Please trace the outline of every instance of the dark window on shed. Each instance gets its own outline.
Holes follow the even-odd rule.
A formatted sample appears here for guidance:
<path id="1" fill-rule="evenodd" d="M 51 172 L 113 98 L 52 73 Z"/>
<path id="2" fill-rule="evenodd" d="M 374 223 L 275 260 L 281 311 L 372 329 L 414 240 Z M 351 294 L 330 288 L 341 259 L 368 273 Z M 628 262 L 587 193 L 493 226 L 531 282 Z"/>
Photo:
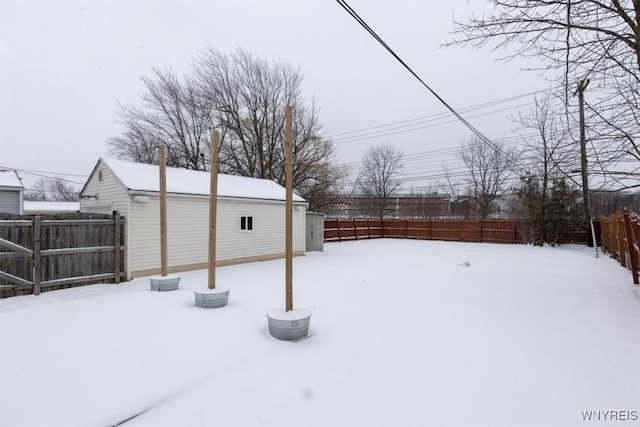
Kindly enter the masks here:
<path id="1" fill-rule="evenodd" d="M 253 229 L 253 216 L 241 216 L 240 219 L 240 231 L 252 231 Z"/>

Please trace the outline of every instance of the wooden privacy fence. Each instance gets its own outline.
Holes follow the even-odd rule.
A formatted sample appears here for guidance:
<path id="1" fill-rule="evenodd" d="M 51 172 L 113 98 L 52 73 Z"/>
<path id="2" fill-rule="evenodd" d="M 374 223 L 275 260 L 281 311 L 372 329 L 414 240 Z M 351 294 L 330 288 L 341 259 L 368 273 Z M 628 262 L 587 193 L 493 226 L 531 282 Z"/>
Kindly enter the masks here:
<path id="1" fill-rule="evenodd" d="M 508 220 L 400 220 L 334 219 L 326 218 L 324 231 L 326 242 L 343 241 L 386 237 L 467 242 L 506 243 L 527 243 L 531 234 L 532 226 L 528 221 Z M 587 243 L 587 232 L 583 230 L 566 232 L 564 236 L 563 243 Z"/>
<path id="2" fill-rule="evenodd" d="M 627 268 L 631 271 L 634 284 L 639 284 L 640 238 L 640 218 L 634 213 L 615 213 L 608 218 L 601 214 L 598 219 L 600 227 L 602 248 L 604 252 L 619 261 L 622 266 Z"/>
<path id="3" fill-rule="evenodd" d="M 121 215 L 79 214 L 65 214 L 34 216 L 22 216 L 1 213 L 0 218 L 0 297 L 5 297 L 32 293 L 37 295 L 42 291 L 103 282 L 111 282 L 118 283 L 126 277 L 125 262 L 125 220 Z"/>

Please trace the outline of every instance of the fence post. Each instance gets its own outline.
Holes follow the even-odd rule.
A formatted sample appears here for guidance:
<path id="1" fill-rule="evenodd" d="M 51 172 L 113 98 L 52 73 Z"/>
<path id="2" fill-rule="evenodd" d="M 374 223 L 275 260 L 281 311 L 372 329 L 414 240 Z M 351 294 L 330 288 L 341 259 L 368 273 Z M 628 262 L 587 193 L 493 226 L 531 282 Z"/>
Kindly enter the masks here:
<path id="1" fill-rule="evenodd" d="M 624 226 L 622 214 L 618 214 L 616 221 L 616 226 L 615 231 L 616 229 L 617 245 L 617 251 L 620 263 L 623 267 L 627 267 L 626 257 L 626 253 L 624 247 L 624 239 L 622 234 L 621 225 Z"/>
<path id="2" fill-rule="evenodd" d="M 479 222 L 479 242 L 482 243 L 483 241 L 483 222 L 482 218 Z"/>
<path id="3" fill-rule="evenodd" d="M 633 220 L 630 220 L 631 235 L 632 241 L 632 250 L 635 252 L 636 270 L 640 276 L 640 224 L 639 222 L 640 220 L 637 214 L 634 214 Z M 636 285 L 640 284 L 640 283 L 635 283 Z"/>
<path id="4" fill-rule="evenodd" d="M 353 224 L 355 240 L 358 240 L 358 236 L 357 227 L 355 216 L 353 219 Z"/>
<path id="5" fill-rule="evenodd" d="M 634 284 L 639 284 L 638 271 L 638 264 L 637 255 L 635 251 L 634 244 L 632 236 L 631 223 L 629 213 L 625 211 L 624 216 L 625 229 L 628 251 L 629 249 L 629 255 L 631 266 L 631 270 Z"/>
<path id="6" fill-rule="evenodd" d="M 605 230 L 603 226 L 603 220 L 604 216 L 605 215 L 602 214 L 598 215 L 598 222 L 600 226 L 600 231 L 601 247 L 603 254 L 607 252 L 606 246 L 605 235 Z"/>
<path id="7" fill-rule="evenodd" d="M 336 224 L 337 232 L 339 240 L 339 242 L 342 242 L 341 230 L 340 229 L 339 219 L 337 217 L 336 219 Z"/>
<path id="8" fill-rule="evenodd" d="M 114 239 L 115 240 L 114 245 L 115 249 L 114 256 L 114 283 L 119 285 L 120 281 L 120 251 L 121 229 L 121 219 L 120 215 L 118 211 L 114 211 L 114 222 L 115 226 Z"/>
<path id="9" fill-rule="evenodd" d="M 367 224 L 368 238 L 371 239 L 371 236 L 370 221 L 368 217 L 367 220 L 366 218 Z"/>
<path id="10" fill-rule="evenodd" d="M 615 251 L 613 243 L 613 215 L 608 218 L 607 225 L 607 244 L 608 252 L 610 257 L 615 258 Z"/>
<path id="11" fill-rule="evenodd" d="M 409 237 L 408 234 L 408 219 L 405 219 L 405 234 L 404 238 L 407 239 Z"/>
<path id="12" fill-rule="evenodd" d="M 41 246 L 41 219 L 39 215 L 34 217 L 33 226 L 33 268 L 32 272 L 33 290 L 34 295 L 40 295 L 41 291 L 41 252 L 40 254 Z"/>
<path id="13" fill-rule="evenodd" d="M 612 215 L 611 220 L 611 240 L 614 258 L 620 263 L 619 243 L 618 237 L 618 229 L 619 227 L 618 222 L 617 213 Z"/>

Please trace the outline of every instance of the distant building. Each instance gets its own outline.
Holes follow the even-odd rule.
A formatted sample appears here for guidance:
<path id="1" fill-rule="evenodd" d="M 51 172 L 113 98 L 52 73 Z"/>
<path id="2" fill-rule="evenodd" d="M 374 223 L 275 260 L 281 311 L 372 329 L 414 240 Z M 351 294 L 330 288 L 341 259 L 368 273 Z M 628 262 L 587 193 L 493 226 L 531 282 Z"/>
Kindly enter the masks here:
<path id="1" fill-rule="evenodd" d="M 390 197 L 387 201 L 385 208 L 385 218 L 412 219 L 446 218 L 450 215 L 449 208 L 449 198 L 446 194 L 435 193 L 400 194 Z M 332 201 L 318 210 L 332 218 L 377 218 L 380 211 L 379 207 L 380 199 L 359 195 L 337 194 L 331 197 Z"/>
<path id="2" fill-rule="evenodd" d="M 597 216 L 601 214 L 608 216 L 619 211 L 620 212 L 627 210 L 640 213 L 640 191 L 636 190 L 610 191 L 604 191 L 592 190 L 590 193 L 590 203 L 592 216 Z"/>
<path id="3" fill-rule="evenodd" d="M 0 212 L 22 215 L 23 213 L 24 191 L 24 187 L 19 176 L 15 170 L 0 170 Z"/>
<path id="4" fill-rule="evenodd" d="M 462 196 L 451 201 L 450 207 L 450 211 L 453 218 L 462 219 L 469 219 L 472 217 L 473 209 L 473 199 L 469 196 Z"/>

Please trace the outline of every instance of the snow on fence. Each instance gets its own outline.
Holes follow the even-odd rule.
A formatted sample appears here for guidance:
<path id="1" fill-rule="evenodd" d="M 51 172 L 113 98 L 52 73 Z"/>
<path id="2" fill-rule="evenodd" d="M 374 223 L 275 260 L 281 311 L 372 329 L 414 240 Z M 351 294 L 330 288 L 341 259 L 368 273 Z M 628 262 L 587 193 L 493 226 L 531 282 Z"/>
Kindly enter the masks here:
<path id="1" fill-rule="evenodd" d="M 528 221 L 508 220 L 403 220 L 392 219 L 378 220 L 356 219 L 336 219 L 326 218 L 324 232 L 325 242 L 343 241 L 373 238 L 401 238 L 466 242 L 505 243 L 528 243 L 531 232 L 531 225 Z M 563 234 L 562 243 L 587 243 L 587 230 L 572 230 Z"/>
<path id="2" fill-rule="evenodd" d="M 125 261 L 125 219 L 119 215 L 81 214 L 77 213 L 35 216 L 23 216 L 1 213 L 0 218 L 0 298 L 33 293 L 37 295 L 42 290 L 50 290 L 110 281 L 117 283 L 126 278 Z"/>
<path id="3" fill-rule="evenodd" d="M 600 215 L 598 219 L 600 227 L 602 249 L 612 257 L 619 261 L 622 266 L 627 268 L 631 271 L 634 284 L 639 284 L 640 244 L 640 219 L 637 214 L 626 212 L 622 214 L 619 212 L 608 217 Z"/>

